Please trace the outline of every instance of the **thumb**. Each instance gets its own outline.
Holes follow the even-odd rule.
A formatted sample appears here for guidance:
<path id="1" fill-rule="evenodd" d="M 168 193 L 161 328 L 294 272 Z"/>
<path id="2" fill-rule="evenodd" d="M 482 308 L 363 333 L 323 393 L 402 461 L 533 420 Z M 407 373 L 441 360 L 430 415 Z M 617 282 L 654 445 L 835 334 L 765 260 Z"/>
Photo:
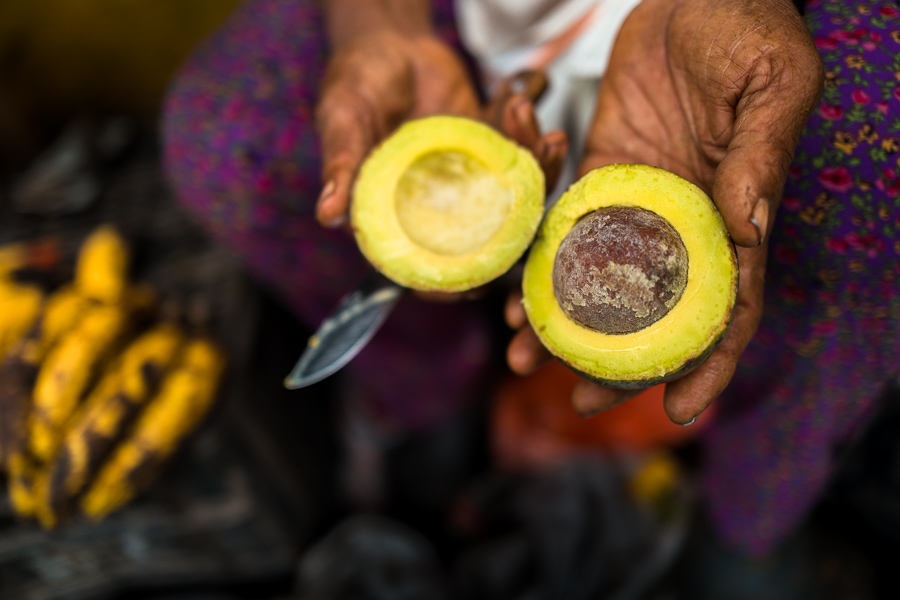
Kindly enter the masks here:
<path id="1" fill-rule="evenodd" d="M 779 202 L 796 146 L 808 117 L 818 100 L 822 87 L 822 66 L 813 48 L 805 57 L 769 57 L 758 62 L 736 107 L 734 131 L 723 158 L 717 168 L 713 185 L 713 197 L 737 246 L 753 247 L 762 243 L 766 238 Z M 804 69 L 793 63 L 810 62 Z"/>
<path id="2" fill-rule="evenodd" d="M 317 113 L 317 127 L 320 135 L 322 156 L 322 175 L 323 187 L 316 206 L 316 218 L 325 227 L 339 227 L 346 223 L 352 185 L 357 170 L 368 153 L 374 146 L 378 138 L 378 128 L 371 111 L 364 100 L 352 93 L 335 90 L 320 103 Z"/>

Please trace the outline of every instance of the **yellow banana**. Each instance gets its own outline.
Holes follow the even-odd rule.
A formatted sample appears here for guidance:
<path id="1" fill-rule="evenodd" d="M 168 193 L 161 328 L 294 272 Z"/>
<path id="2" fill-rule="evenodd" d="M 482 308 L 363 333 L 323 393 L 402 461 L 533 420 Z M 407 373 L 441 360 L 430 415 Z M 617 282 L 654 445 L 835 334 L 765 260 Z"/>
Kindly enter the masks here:
<path id="1" fill-rule="evenodd" d="M 96 305 L 89 308 L 72 331 L 67 335 L 51 350 L 38 373 L 33 395 L 33 407 L 30 419 L 29 434 L 30 448 L 34 455 L 42 461 L 47 461 L 56 450 L 61 430 L 67 420 L 71 415 L 95 374 L 99 364 L 113 349 L 129 327 L 129 311 L 123 305 Z"/>
<path id="2" fill-rule="evenodd" d="M 130 262 L 130 252 L 124 239 L 112 226 L 106 225 L 98 228 L 87 238 L 82 246 L 75 269 L 75 285 L 83 296 L 104 303 L 118 303 L 123 299 L 128 288 L 128 273 Z"/>
<path id="3" fill-rule="evenodd" d="M 51 294 L 46 303 L 45 307 L 38 324 L 23 340 L 17 353 L 27 363 L 38 365 L 42 362 L 51 348 L 55 346 L 60 339 L 73 329 L 84 312 L 91 305 L 90 301 L 83 296 L 73 286 L 66 286 Z"/>
<path id="4" fill-rule="evenodd" d="M 122 506 L 146 488 L 165 460 L 173 454 L 182 440 L 196 428 L 213 404 L 225 366 L 225 358 L 219 347 L 207 338 L 195 338 L 187 343 L 176 365 L 165 377 L 159 391 L 140 415 L 128 438 L 117 447 L 109 460 L 101 469 L 81 501 L 82 511 L 92 519 L 99 520 L 112 511 Z"/>
<path id="5" fill-rule="evenodd" d="M 108 370 L 72 418 L 66 432 L 59 452 L 45 470 L 47 484 L 40 490 L 38 514 L 47 527 L 55 525 L 57 515 L 63 510 L 70 499 L 80 493 L 108 455 L 113 446 L 154 391 L 177 356 L 184 339 L 182 331 L 175 324 L 160 324 L 131 343 Z"/>
<path id="6" fill-rule="evenodd" d="M 29 428 L 29 439 L 31 452 L 42 462 L 48 461 L 57 449 L 63 427 L 100 369 L 101 364 L 140 320 L 154 308 L 157 300 L 155 292 L 150 285 L 137 285 L 128 290 L 122 303 L 110 305 L 90 302 L 74 327 L 50 350 L 40 368 L 35 382 Z"/>
<path id="7" fill-rule="evenodd" d="M 43 311 L 26 335 L 15 344 L 0 365 L 0 447 L 4 448 L 3 463 L 8 469 L 13 456 L 24 452 L 25 423 L 31 404 L 32 389 L 39 366 L 48 352 L 60 338 L 73 328 L 88 302 L 71 287 L 66 287 L 52 294 L 44 304 Z"/>

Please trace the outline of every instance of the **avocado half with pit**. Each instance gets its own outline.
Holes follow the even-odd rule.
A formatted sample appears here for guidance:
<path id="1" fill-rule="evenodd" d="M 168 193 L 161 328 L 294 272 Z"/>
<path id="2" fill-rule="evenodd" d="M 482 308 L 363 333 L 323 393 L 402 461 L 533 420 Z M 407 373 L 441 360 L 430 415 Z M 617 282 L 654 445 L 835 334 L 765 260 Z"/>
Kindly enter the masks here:
<path id="1" fill-rule="evenodd" d="M 449 292 L 462 291 L 479 286 L 503 274 L 524 254 L 535 235 L 544 210 L 544 176 L 532 154 L 484 124 L 465 118 L 446 116 L 434 116 L 408 122 L 375 149 L 362 166 L 354 188 L 351 221 L 356 240 L 365 257 L 381 272 L 402 286 L 419 290 Z"/>
<path id="2" fill-rule="evenodd" d="M 734 247 L 720 214 L 709 197 L 695 185 L 667 171 L 645 165 L 619 164 L 595 169 L 573 184 L 548 212 L 526 262 L 523 279 L 523 301 L 528 319 L 544 346 L 565 364 L 604 386 L 637 390 L 681 377 L 704 361 L 724 336 L 730 322 L 738 285 L 738 267 Z"/>

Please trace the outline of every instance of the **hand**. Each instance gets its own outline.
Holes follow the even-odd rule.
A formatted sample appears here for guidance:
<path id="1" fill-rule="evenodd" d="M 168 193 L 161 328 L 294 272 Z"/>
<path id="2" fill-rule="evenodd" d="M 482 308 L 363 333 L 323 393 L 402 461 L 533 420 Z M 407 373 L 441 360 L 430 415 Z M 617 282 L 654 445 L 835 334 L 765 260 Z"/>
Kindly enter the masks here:
<path id="1" fill-rule="evenodd" d="M 542 135 L 538 127 L 533 104 L 547 87 L 546 76 L 537 72 L 522 72 L 504 81 L 486 107 L 480 106 L 468 75 L 457 55 L 440 41 L 428 35 L 411 36 L 384 29 L 352 39 L 338 50 L 328 69 L 317 111 L 317 125 L 321 138 L 323 158 L 323 188 L 316 210 L 318 222 L 327 227 L 339 227 L 346 223 L 353 180 L 359 167 L 371 149 L 405 120 L 433 114 L 453 114 L 483 120 L 532 152 L 544 169 L 548 190 L 554 185 L 562 168 L 568 145 L 565 133 L 557 131 Z M 447 299 L 448 295 L 428 294 L 431 299 Z"/>
<path id="2" fill-rule="evenodd" d="M 460 60 L 453 51 L 431 35 L 408 35 L 386 29 L 380 30 L 354 38 L 338 48 L 330 63 L 323 85 L 316 118 L 322 144 L 324 185 L 316 210 L 317 220 L 326 227 L 339 227 L 346 222 L 352 182 L 361 163 L 371 149 L 405 120 L 438 113 L 475 117 L 479 116 L 479 105 L 474 89 Z"/>
<path id="3" fill-rule="evenodd" d="M 698 185 L 713 198 L 738 249 L 740 282 L 733 320 L 724 340 L 705 363 L 679 380 L 666 385 L 665 411 L 674 422 L 687 425 L 727 387 L 739 358 L 754 333 L 762 313 L 767 239 L 799 135 L 821 92 L 823 79 L 821 62 L 804 24 L 790 0 L 645 0 L 630 14 L 617 38 L 600 93 L 580 172 L 612 163 L 644 163 L 667 169 Z M 575 409 L 586 415 L 612 407 L 636 394 L 628 391 L 607 389 L 582 380 L 571 396 Z M 527 374 L 548 356 L 527 326 L 513 339 L 508 350 L 508 362 L 514 371 Z M 524 314 L 519 305 L 507 304 L 507 321 L 513 326 L 523 326 Z"/>

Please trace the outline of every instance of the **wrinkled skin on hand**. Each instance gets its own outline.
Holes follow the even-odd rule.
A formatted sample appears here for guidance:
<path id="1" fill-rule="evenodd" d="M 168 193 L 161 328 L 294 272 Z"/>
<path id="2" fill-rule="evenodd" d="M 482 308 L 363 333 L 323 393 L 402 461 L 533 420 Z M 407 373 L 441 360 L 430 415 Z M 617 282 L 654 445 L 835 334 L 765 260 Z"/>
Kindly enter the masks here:
<path id="1" fill-rule="evenodd" d="M 546 79 L 541 73 L 529 72 L 518 74 L 503 83 L 487 106 L 481 106 L 468 73 L 457 54 L 438 39 L 426 35 L 412 36 L 387 30 L 380 30 L 354 39 L 337 49 L 330 63 L 322 89 L 316 117 L 322 145 L 324 186 L 317 205 L 317 218 L 324 227 L 340 227 L 346 224 L 353 181 L 362 162 L 373 148 L 406 120 L 437 114 L 459 115 L 484 121 L 533 152 L 545 172 L 548 188 L 555 184 L 567 150 L 567 140 L 562 132 L 540 133 L 532 104 L 546 90 Z M 461 294 L 415 292 L 420 297 L 434 301 L 451 301 L 480 295 L 479 289 Z"/>
<path id="2" fill-rule="evenodd" d="M 389 30 L 381 30 L 356 38 L 336 49 L 323 83 L 316 119 L 322 145 L 324 187 L 317 206 L 317 219 L 325 226 L 338 227 L 346 222 L 352 182 L 361 163 L 370 150 L 405 120 L 440 113 L 474 117 L 479 114 L 478 100 L 464 67 L 453 51 L 431 36 L 409 36 Z"/>
<path id="3" fill-rule="evenodd" d="M 798 139 L 809 114 L 817 102 L 824 83 L 821 62 L 802 19 L 788 0 L 645 0 L 630 14 L 616 40 L 607 74 L 601 84 L 597 107 L 580 169 L 581 173 L 611 163 L 644 163 L 667 169 L 700 186 L 715 202 L 737 247 L 741 279 L 732 323 L 722 343 L 702 366 L 666 387 L 665 410 L 674 423 L 688 424 L 724 390 L 733 374 L 740 356 L 755 332 L 762 314 L 767 240 Z M 508 324 L 521 329 L 511 343 L 506 356 L 512 369 L 521 374 L 529 373 L 549 357 L 527 324 L 518 298 L 511 298 L 506 311 Z M 606 389 L 584 380 L 573 391 L 572 404 L 584 416 L 609 408 L 637 394 L 632 391 Z"/>
<path id="4" fill-rule="evenodd" d="M 541 74 L 529 73 L 506 82 L 486 108 L 480 106 L 473 84 L 462 62 L 455 52 L 438 39 L 427 35 L 411 36 L 388 30 L 381 30 L 357 38 L 338 48 L 330 63 L 322 89 L 316 117 L 322 145 L 324 187 L 317 206 L 317 219 L 325 227 L 338 227 L 346 223 L 352 184 L 359 167 L 370 150 L 406 120 L 437 114 L 449 114 L 484 120 L 534 153 L 550 179 L 555 179 L 566 151 L 566 139 L 559 131 L 541 136 L 534 116 L 533 103 L 547 85 Z"/>

